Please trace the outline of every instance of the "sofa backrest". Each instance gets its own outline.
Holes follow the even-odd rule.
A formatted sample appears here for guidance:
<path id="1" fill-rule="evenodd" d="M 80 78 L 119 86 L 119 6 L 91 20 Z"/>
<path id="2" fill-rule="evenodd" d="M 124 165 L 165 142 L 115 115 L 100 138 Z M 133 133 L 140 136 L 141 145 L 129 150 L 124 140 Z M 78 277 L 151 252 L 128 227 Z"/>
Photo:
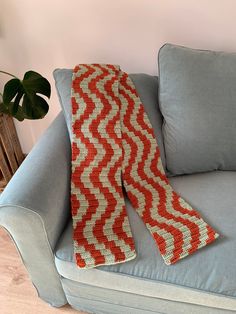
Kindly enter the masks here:
<path id="1" fill-rule="evenodd" d="M 160 50 L 158 55 L 159 73 L 159 98 L 160 109 L 163 116 L 163 125 L 162 132 L 165 150 L 166 163 L 166 167 L 172 176 L 219 170 L 236 171 L 236 165 L 236 65 L 236 53 L 230 53 L 215 51 L 193 49 L 170 44 L 165 44 Z"/>

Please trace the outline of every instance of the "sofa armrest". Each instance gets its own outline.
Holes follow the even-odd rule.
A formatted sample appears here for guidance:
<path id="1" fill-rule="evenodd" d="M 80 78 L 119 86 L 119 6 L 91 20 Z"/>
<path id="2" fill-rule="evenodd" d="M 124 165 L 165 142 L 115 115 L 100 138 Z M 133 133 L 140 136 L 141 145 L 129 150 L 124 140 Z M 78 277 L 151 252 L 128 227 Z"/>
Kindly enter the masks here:
<path id="1" fill-rule="evenodd" d="M 38 142 L 24 161 L 11 180 L 0 197 L 0 225 L 6 229 L 14 241 L 21 256 L 24 264 L 39 295 L 42 299 L 54 306 L 61 306 L 67 303 L 61 284 L 59 275 L 56 269 L 54 261 L 53 251 L 70 214 L 70 204 L 69 200 L 70 192 L 70 159 L 71 157 L 70 142 L 64 118 L 62 114 L 59 115 Z"/>

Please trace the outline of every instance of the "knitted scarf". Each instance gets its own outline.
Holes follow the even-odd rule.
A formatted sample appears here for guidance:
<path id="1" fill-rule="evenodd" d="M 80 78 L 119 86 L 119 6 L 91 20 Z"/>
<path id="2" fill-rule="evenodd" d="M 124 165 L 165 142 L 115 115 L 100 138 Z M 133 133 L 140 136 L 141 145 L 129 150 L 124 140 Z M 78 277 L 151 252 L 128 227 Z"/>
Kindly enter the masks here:
<path id="1" fill-rule="evenodd" d="M 185 257 L 215 240 L 219 236 L 185 200 L 180 197 L 172 188 L 164 172 L 157 143 L 149 120 L 132 81 L 126 73 L 122 72 L 118 66 L 106 64 L 84 64 L 75 67 L 73 72 L 72 91 L 72 127 L 73 131 L 72 152 L 71 206 L 72 206 L 74 250 L 77 265 L 81 268 L 90 268 L 102 265 L 109 265 L 128 261 L 135 258 L 136 254 L 128 217 L 126 211 L 122 186 L 124 188 L 132 205 L 143 221 L 150 232 L 166 264 L 170 265 Z"/>

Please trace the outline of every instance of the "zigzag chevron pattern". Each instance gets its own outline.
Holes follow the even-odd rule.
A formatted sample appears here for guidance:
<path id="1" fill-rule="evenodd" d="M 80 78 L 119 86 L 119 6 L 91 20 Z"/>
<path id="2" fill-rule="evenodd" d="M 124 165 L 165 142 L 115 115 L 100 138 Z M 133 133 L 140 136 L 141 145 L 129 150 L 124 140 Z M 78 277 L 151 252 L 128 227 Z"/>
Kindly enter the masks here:
<path id="1" fill-rule="evenodd" d="M 81 268 L 90 268 L 102 265 L 109 265 L 127 261 L 136 257 L 135 249 L 129 222 L 125 208 L 124 197 L 122 191 L 122 181 L 133 207 L 138 213 L 151 233 L 167 266 L 172 264 L 215 240 L 219 236 L 200 216 L 195 210 L 172 189 L 164 172 L 157 143 L 150 123 L 140 99 L 131 80 L 126 73 L 122 72 L 118 66 L 97 64 L 75 66 L 73 74 L 72 89 L 72 126 L 73 130 L 72 151 L 72 166 L 71 199 L 74 234 L 74 248 L 77 265 Z"/>

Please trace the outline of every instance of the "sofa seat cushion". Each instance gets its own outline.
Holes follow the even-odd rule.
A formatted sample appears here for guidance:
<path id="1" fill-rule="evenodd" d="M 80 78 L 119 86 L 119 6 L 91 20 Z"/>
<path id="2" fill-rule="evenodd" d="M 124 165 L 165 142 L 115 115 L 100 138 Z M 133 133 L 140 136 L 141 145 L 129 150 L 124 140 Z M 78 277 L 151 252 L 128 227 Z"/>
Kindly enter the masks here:
<path id="1" fill-rule="evenodd" d="M 136 246 L 137 258 L 129 262 L 108 266 L 102 266 L 95 269 L 85 270 L 77 268 L 73 258 L 72 226 L 70 222 L 59 242 L 55 256 L 57 269 L 62 276 L 71 280 L 108 289 L 109 288 L 132 293 L 176 301 L 184 302 L 231 310 L 236 310 L 236 274 L 235 270 L 236 258 L 236 230 L 235 226 L 236 216 L 236 172 L 229 172 L 217 171 L 215 172 L 205 173 L 175 177 L 170 179 L 173 188 L 192 205 L 196 208 L 203 217 L 209 223 L 220 233 L 221 237 L 211 245 L 202 249 L 172 266 L 165 265 L 155 245 L 152 237 L 127 200 L 126 205 Z"/>

